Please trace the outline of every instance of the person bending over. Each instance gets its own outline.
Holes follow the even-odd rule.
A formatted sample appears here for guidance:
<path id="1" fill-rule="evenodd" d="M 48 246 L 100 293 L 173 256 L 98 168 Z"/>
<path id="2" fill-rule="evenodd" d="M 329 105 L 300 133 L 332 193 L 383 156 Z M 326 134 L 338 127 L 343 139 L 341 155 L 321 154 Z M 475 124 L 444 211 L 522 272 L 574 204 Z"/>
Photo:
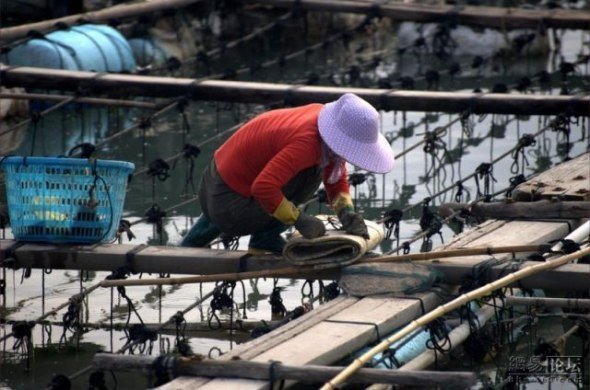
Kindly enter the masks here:
<path id="1" fill-rule="evenodd" d="M 363 216 L 354 211 L 347 179 L 346 162 L 370 172 L 385 173 L 393 169 L 394 157 L 390 144 L 379 131 L 379 114 L 368 102 L 351 93 L 346 93 L 335 101 L 325 104 L 314 103 L 298 107 L 271 110 L 254 117 L 233 134 L 214 154 L 212 160 L 203 173 L 199 190 L 199 197 L 202 213 L 181 242 L 181 246 L 204 247 L 221 234 L 228 236 L 241 236 L 250 235 L 249 252 L 253 254 L 268 252 L 280 253 L 286 243 L 280 234 L 292 225 L 306 238 L 315 238 L 325 234 L 324 223 L 317 218 L 298 210 L 296 206 L 312 198 L 322 182 L 326 191 L 328 203 L 336 214 L 345 232 L 369 238 Z"/>

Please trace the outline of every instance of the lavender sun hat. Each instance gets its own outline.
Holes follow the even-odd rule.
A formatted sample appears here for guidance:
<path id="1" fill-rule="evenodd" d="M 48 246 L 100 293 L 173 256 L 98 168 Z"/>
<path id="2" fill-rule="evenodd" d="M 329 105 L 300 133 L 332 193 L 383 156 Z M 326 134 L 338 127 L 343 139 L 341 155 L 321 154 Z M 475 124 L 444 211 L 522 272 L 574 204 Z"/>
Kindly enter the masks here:
<path id="1" fill-rule="evenodd" d="M 319 113 L 318 124 L 320 135 L 330 149 L 348 162 L 362 169 L 376 173 L 386 173 L 392 170 L 394 162 L 393 151 L 388 141 L 379 131 L 379 115 L 375 108 L 366 101 L 351 93 L 346 93 L 337 100 L 326 104 Z"/>

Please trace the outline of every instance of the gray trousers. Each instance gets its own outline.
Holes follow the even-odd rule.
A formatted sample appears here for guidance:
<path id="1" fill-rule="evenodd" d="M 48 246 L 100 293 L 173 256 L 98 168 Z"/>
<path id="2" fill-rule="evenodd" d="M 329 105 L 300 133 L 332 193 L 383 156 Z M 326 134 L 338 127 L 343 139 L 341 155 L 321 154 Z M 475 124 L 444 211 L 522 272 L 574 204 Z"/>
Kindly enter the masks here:
<path id="1" fill-rule="evenodd" d="M 283 224 L 265 211 L 255 199 L 244 197 L 234 191 L 225 184 L 216 169 L 215 161 L 213 160 L 203 173 L 199 190 L 199 198 L 203 214 L 219 229 L 226 235 L 235 236 L 241 236 L 253 234 L 277 228 Z M 282 188 L 284 196 L 296 205 L 303 203 L 312 198 L 321 183 L 321 169 L 316 166 L 304 170 L 300 172 Z"/>

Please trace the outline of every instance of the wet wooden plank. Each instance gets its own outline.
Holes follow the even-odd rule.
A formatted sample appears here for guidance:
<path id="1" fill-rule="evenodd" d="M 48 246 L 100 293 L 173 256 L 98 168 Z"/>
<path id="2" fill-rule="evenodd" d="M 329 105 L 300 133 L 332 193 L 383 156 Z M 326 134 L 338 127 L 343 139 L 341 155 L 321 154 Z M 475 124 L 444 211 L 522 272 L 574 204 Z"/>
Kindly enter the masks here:
<path id="1" fill-rule="evenodd" d="M 540 174 L 534 178 L 516 187 L 512 194 L 513 199 L 518 200 L 527 201 L 557 197 L 568 200 L 590 200 L 590 153 L 586 153 L 569 161 L 560 164 Z"/>
<path id="2" fill-rule="evenodd" d="M 251 359 L 259 361 L 276 360 L 288 364 L 328 364 L 336 362 L 370 341 L 370 337 L 375 337 L 374 323 L 378 324 L 380 333 L 389 327 L 401 326 L 421 315 L 419 301 L 386 297 L 366 297 L 348 309 L 328 319 L 323 321 L 292 338 L 288 338 L 284 343 L 272 346 Z M 449 243 L 436 249 L 455 248 L 466 246 L 484 246 L 501 242 L 505 245 L 516 244 L 541 244 L 564 236 L 571 230 L 567 222 L 553 222 L 489 221 L 458 236 Z M 264 389 L 268 382 L 247 380 L 215 379 L 204 383 L 204 378 L 187 379 L 182 378 L 174 381 L 161 389 L 169 390 L 188 386 L 192 388 L 207 389 L 239 388 L 244 389 Z M 488 256 L 474 256 L 469 259 L 461 259 L 469 267 L 489 258 Z M 439 299 L 434 293 L 423 295 L 424 302 L 435 302 Z M 364 325 L 332 322 L 340 320 L 369 323 Z M 273 331 L 280 335 L 281 327 Z M 452 264 L 453 260 L 444 259 Z M 374 299 L 381 299 L 378 304 Z M 265 346 L 258 346 L 261 351 Z M 377 306 L 377 311 L 373 310 Z"/>
<path id="3" fill-rule="evenodd" d="M 258 344 L 256 356 L 250 357 L 248 342 L 239 346 L 233 351 L 219 358 L 224 359 L 248 358 L 255 361 L 280 361 L 291 364 L 327 364 L 339 360 L 369 343 L 401 326 L 422 314 L 421 305 L 419 299 L 407 299 L 384 296 L 362 298 L 341 311 L 331 308 L 332 315 L 319 321 L 309 319 L 305 322 L 282 335 L 282 327 L 266 335 L 266 340 Z M 180 377 L 158 389 L 164 390 L 181 389 L 184 385 L 190 388 L 209 389 L 237 388 L 242 389 L 262 389 L 269 385 L 267 381 L 219 378 L 207 381 L 207 378 L 194 378 Z M 420 295 L 426 311 L 430 310 L 441 302 L 437 295 L 429 293 Z M 280 343 L 274 342 L 276 337 L 281 337 Z M 315 321 L 315 325 L 311 326 L 309 321 Z M 324 305 L 333 306 L 332 301 Z M 296 328 L 297 334 L 292 334 Z M 246 349 L 245 353 L 240 349 Z"/>
<path id="4" fill-rule="evenodd" d="M 358 346 L 358 342 L 366 343 L 370 342 L 371 332 L 375 333 L 374 325 L 365 325 L 362 330 L 358 324 L 346 324 L 329 321 L 342 319 L 355 322 L 376 323 L 380 325 L 380 332 L 385 330 L 388 325 L 394 327 L 403 325 L 420 315 L 418 302 L 405 299 L 380 297 L 382 301 L 376 304 L 375 297 L 367 297 L 362 299 L 348 310 L 342 312 L 296 336 L 257 355 L 253 360 L 261 361 L 274 360 L 290 364 L 328 364 L 336 362 L 362 346 Z M 527 244 L 539 244 L 562 238 L 575 228 L 576 224 L 568 221 L 545 222 L 501 221 L 491 220 L 459 235 L 436 250 L 464 247 L 472 247 L 496 245 Z M 258 381 L 247 380 L 215 379 L 204 383 L 203 378 L 196 378 L 192 381 L 185 377 L 171 382 L 170 386 L 162 387 L 167 390 L 181 388 L 180 385 L 209 390 L 216 390 L 225 388 L 262 389 L 269 383 Z M 459 260 L 464 266 L 471 267 L 489 258 L 489 256 L 471 256 Z M 434 293 L 424 294 L 423 301 L 438 300 Z M 459 259 L 440 259 L 440 262 L 452 265 Z M 510 259 L 510 254 L 497 256 L 498 262 Z M 280 327 L 274 331 L 280 334 Z M 376 311 L 372 310 L 376 306 L 380 308 Z M 385 320 L 383 315 L 390 317 Z M 358 327 L 354 331 L 351 327 Z"/>

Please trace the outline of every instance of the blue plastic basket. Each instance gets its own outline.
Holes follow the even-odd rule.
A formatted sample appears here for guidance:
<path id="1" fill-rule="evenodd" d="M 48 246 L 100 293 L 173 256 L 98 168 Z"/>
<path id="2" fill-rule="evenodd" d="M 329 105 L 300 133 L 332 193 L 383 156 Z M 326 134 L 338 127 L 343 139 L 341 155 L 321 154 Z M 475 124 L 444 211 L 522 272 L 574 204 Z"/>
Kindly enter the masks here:
<path id="1" fill-rule="evenodd" d="M 13 234 L 16 240 L 57 243 L 98 243 L 112 240 L 117 232 L 125 198 L 128 179 L 134 168 L 134 164 L 128 162 L 71 158 L 25 157 L 6 157 L 1 165 L 5 173 L 8 208 Z"/>

